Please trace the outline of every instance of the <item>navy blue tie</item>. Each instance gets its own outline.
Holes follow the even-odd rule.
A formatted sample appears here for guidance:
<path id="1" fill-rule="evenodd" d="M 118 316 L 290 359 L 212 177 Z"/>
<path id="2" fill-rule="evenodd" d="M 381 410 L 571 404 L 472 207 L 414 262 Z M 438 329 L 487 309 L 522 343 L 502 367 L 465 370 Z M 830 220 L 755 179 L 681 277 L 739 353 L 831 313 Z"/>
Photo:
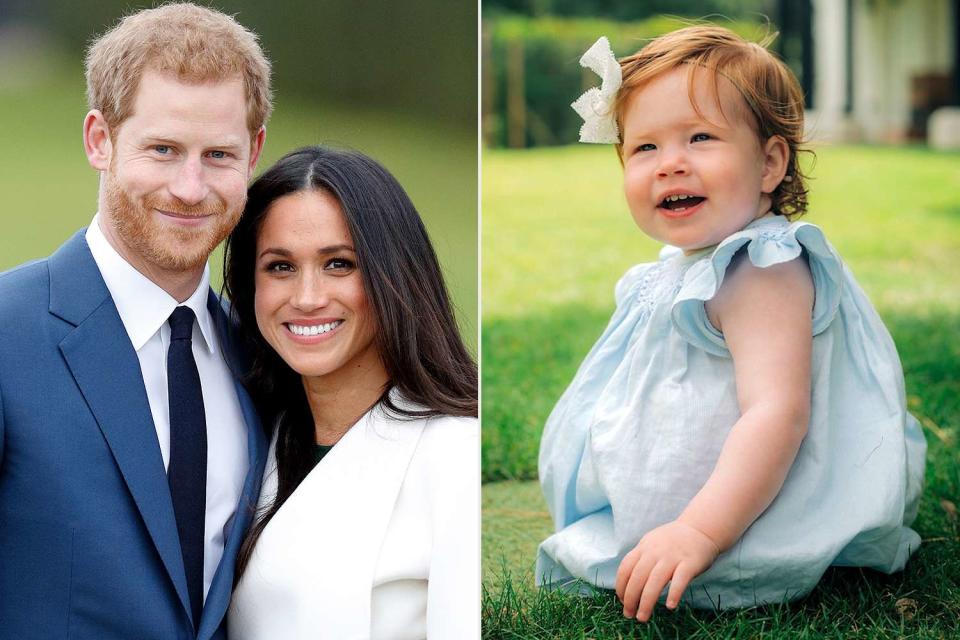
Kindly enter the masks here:
<path id="1" fill-rule="evenodd" d="M 169 318 L 171 334 L 167 358 L 167 369 L 170 428 L 170 453 L 168 469 L 168 481 L 175 515 L 195 629 L 199 628 L 203 599 L 204 537 L 207 455 L 206 423 L 200 378 L 192 350 L 192 330 L 195 317 L 190 307 L 178 306 Z"/>

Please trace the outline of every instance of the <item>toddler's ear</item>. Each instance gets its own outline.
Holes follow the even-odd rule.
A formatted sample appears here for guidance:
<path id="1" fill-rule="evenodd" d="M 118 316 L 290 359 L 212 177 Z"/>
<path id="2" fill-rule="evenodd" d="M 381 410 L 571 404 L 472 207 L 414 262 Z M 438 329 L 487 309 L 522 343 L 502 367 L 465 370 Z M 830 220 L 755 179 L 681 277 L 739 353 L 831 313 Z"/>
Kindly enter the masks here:
<path id="1" fill-rule="evenodd" d="M 762 193 L 771 194 L 783 180 L 787 169 L 789 158 L 789 145 L 782 136 L 773 135 L 762 146 L 762 151 L 764 164 L 761 187 Z"/>

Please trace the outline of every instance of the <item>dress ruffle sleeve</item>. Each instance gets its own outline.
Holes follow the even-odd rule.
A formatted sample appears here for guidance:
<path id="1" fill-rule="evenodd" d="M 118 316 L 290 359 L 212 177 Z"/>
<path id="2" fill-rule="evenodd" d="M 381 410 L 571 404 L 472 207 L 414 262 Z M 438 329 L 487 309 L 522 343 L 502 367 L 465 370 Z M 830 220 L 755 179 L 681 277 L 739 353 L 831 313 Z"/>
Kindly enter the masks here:
<path id="1" fill-rule="evenodd" d="M 672 320 L 680 335 L 691 344 L 715 355 L 728 357 L 729 353 L 723 335 L 709 322 L 704 304 L 715 296 L 719 290 L 731 261 L 739 251 L 745 250 L 748 258 L 755 267 L 764 268 L 791 261 L 803 255 L 807 259 L 813 279 L 815 294 L 812 323 L 813 335 L 818 335 L 828 327 L 835 317 L 841 300 L 843 284 L 843 267 L 841 261 L 818 227 L 800 221 L 786 225 L 774 218 L 769 224 L 758 224 L 730 236 L 715 248 L 709 260 L 702 260 L 691 266 L 673 303 L 671 311 Z"/>

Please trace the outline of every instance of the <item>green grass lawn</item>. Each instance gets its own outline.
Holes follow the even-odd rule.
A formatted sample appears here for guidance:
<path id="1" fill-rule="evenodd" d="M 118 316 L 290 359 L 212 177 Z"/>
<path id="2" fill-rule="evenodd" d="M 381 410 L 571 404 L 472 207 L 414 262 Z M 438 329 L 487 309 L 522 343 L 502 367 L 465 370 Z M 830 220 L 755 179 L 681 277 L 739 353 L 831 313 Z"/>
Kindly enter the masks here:
<path id="1" fill-rule="evenodd" d="M 363 106 L 328 103 L 308 103 L 291 98 L 282 87 L 276 91 L 274 115 L 269 123 L 265 149 L 258 167 L 258 174 L 287 152 L 309 144 L 325 143 L 359 149 L 383 163 L 406 189 L 424 219 L 447 279 L 464 338 L 471 349 L 476 348 L 478 325 L 477 282 L 477 166 L 475 130 L 470 126 L 453 129 L 393 112 Z M 97 175 L 88 165 L 82 147 L 82 124 L 86 109 L 83 72 L 77 63 L 57 62 L 35 78 L 5 86 L 0 82 L 0 119 L 7 123 L 0 162 L 0 190 L 4 195 L 2 230 L 0 234 L 0 271 L 31 259 L 47 256 L 77 229 L 88 224 L 96 211 Z M 215 288 L 220 286 L 222 254 L 218 250 L 210 264 Z"/>
<path id="2" fill-rule="evenodd" d="M 927 482 L 916 527 L 925 543 L 903 574 L 892 576 L 850 570 L 829 572 L 821 586 L 803 603 L 716 615 L 700 612 L 658 613 L 653 624 L 643 627 L 620 619 L 616 603 L 606 594 L 587 601 L 531 589 L 535 547 L 552 529 L 535 477 L 539 440 L 544 420 L 613 312 L 612 285 L 631 264 L 655 260 L 659 246 L 636 230 L 622 198 L 619 165 L 611 148 L 582 146 L 521 151 L 486 151 L 483 160 L 483 296 L 482 337 L 484 518 L 484 634 L 490 638 L 737 637 L 954 637 L 960 630 L 960 545 L 955 505 L 960 501 L 960 457 L 957 452 L 960 400 L 960 193 L 960 155 L 936 153 L 920 148 L 821 147 L 813 172 L 810 220 L 823 228 L 878 309 L 896 341 L 904 366 L 909 407 L 923 424 L 928 444 Z"/>

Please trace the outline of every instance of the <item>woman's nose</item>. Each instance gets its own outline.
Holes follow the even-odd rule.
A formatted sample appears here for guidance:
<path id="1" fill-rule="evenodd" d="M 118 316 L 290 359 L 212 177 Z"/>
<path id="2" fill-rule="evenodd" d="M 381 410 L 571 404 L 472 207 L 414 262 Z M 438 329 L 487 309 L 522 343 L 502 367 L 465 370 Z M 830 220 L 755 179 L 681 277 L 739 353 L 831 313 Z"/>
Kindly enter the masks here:
<path id="1" fill-rule="evenodd" d="M 329 302 L 329 295 L 320 277 L 306 272 L 298 281 L 295 289 L 291 298 L 291 305 L 302 311 L 311 311 L 325 307 Z"/>

